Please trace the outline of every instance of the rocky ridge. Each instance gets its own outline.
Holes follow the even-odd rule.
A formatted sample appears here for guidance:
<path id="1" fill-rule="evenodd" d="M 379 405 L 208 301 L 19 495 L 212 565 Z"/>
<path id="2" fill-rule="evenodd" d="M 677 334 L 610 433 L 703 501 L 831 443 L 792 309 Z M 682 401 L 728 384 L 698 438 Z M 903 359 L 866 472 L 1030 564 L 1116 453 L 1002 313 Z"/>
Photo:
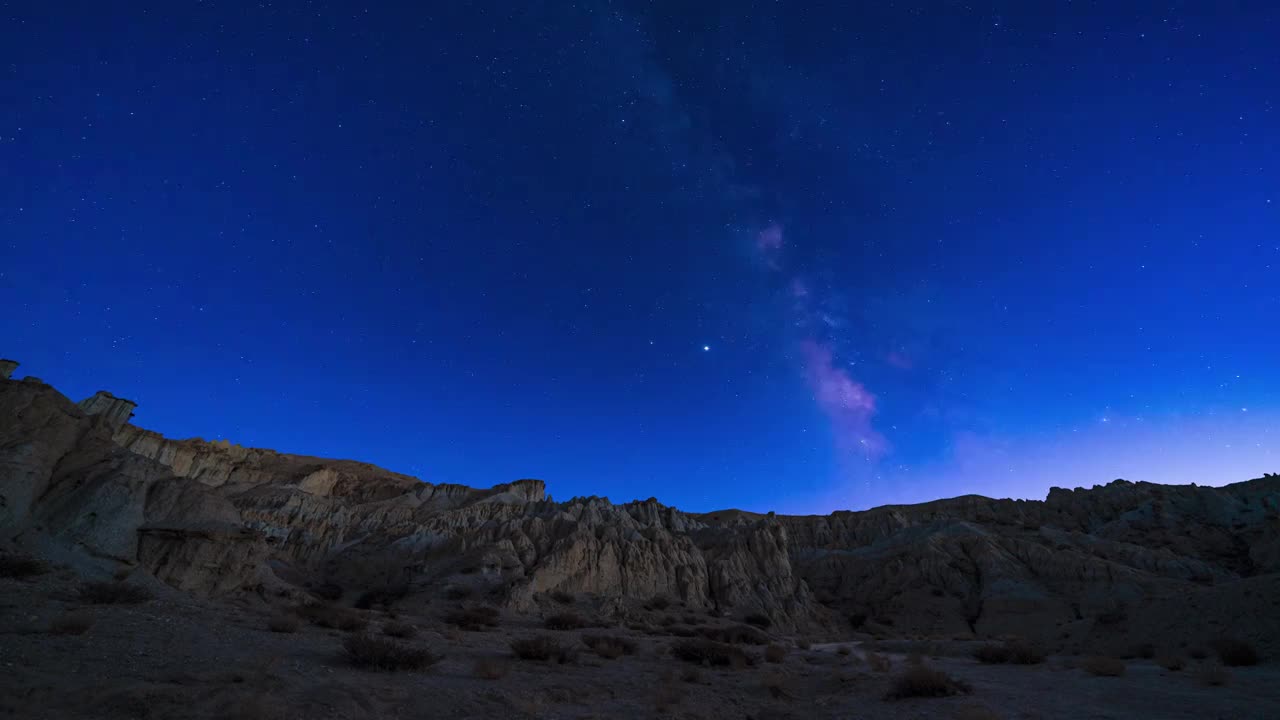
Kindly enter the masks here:
<path id="1" fill-rule="evenodd" d="M 346 603 L 385 602 L 426 605 L 465 595 L 524 612 L 548 611 L 552 594 L 573 594 L 601 615 L 626 618 L 661 596 L 695 611 L 740 618 L 764 614 L 776 631 L 973 637 L 1018 634 L 1066 651 L 1115 644 L 1117 651 L 1157 635 L 1197 644 L 1229 632 L 1247 636 L 1268 652 L 1280 651 L 1280 475 L 1220 487 L 1174 486 L 1119 481 L 1090 489 L 1053 489 L 1045 501 L 998 500 L 975 496 L 819 516 L 774 516 L 739 512 L 685 513 L 652 499 L 620 504 L 596 497 L 553 501 L 541 480 L 520 480 L 486 489 L 430 483 L 359 462 L 301 456 L 196 439 L 176 440 L 125 423 L 129 411 L 92 414 L 44 383 L 0 379 L 0 545 L 20 547 L 93 573 L 107 574 L 121 566 L 140 566 L 168 585 L 201 595 L 256 594 L 268 598 L 338 597 Z"/>

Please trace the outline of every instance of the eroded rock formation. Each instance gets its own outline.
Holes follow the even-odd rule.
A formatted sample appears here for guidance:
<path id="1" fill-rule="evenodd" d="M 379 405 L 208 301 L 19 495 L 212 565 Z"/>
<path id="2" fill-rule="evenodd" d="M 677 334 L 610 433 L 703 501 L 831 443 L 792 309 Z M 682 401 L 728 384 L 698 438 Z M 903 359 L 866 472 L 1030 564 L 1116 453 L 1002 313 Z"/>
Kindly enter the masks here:
<path id="1" fill-rule="evenodd" d="M 304 595 L 322 587 L 341 589 L 346 603 L 368 596 L 426 605 L 458 590 L 524 611 L 536 611 L 554 591 L 592 599 L 598 612 L 622 614 L 661 595 L 694 610 L 739 617 L 762 612 L 781 630 L 824 627 L 827 631 L 962 636 L 1022 635 L 1062 649 L 1129 643 L 1154 634 L 1200 642 L 1229 631 L 1248 635 L 1269 651 L 1280 650 L 1280 475 L 1217 488 L 1117 482 L 1087 490 L 1053 489 L 1045 501 L 996 500 L 975 496 L 810 517 L 765 516 L 735 511 L 691 515 L 650 500 L 618 504 L 594 497 L 552 502 L 540 480 L 521 480 L 484 489 L 429 483 L 358 462 L 292 455 L 197 439 L 175 440 L 120 422 L 121 406 L 101 400 L 79 406 L 45 384 L 0 379 L 0 543 L 20 545 L 89 569 L 138 564 L 174 588 L 211 595 L 239 592 Z"/>

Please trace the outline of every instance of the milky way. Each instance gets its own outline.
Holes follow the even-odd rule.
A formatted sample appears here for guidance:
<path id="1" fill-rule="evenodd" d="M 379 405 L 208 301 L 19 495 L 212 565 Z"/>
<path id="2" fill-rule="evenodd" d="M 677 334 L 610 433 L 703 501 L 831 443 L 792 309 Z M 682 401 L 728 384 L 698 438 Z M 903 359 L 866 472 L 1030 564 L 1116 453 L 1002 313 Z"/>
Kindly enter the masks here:
<path id="1" fill-rule="evenodd" d="M 820 512 L 967 492 L 1041 498 L 1049 487 L 1127 479 L 1221 484 L 1274 470 L 1280 398 L 1280 194 L 1278 4 L 1136 8 L 1124 3 L 1025 3 L 993 10 L 969 3 L 623 3 L 167 3 L 15 4 L 0 23 L 7 75 L 0 118 L 0 355 L 79 398 L 104 388 L 139 402 L 136 422 L 172 437 L 197 436 L 303 454 L 357 458 L 434 481 L 486 486 L 526 476 L 545 479 L 556 496 L 656 497 L 680 507 Z"/>

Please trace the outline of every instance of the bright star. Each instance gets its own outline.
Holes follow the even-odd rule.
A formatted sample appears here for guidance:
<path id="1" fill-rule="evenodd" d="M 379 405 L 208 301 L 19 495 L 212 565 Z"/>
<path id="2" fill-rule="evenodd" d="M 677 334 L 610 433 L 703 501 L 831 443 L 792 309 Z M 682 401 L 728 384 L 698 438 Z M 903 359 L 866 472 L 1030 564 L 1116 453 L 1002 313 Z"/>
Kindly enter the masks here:
<path id="1" fill-rule="evenodd" d="M 701 348 L 705 351 L 703 352 L 711 350 L 709 349 L 711 348 L 707 345 L 705 345 Z"/>

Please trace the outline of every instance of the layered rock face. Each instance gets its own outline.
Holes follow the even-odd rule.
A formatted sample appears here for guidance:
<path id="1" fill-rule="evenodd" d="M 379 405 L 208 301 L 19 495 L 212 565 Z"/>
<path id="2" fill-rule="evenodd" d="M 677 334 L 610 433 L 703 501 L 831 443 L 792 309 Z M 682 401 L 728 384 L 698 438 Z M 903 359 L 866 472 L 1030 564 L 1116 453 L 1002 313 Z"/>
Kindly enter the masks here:
<path id="1" fill-rule="evenodd" d="M 1270 652 L 1280 648 L 1280 475 L 1218 488 L 1118 482 L 1088 490 L 1053 490 L 1044 502 L 964 497 L 916 505 L 803 517 L 763 516 L 735 511 L 691 515 L 650 500 L 619 504 L 595 496 L 554 503 L 539 480 L 522 480 L 485 489 L 432 484 L 362 463 L 292 455 L 194 439 L 171 440 L 77 405 L 45 384 L 0 380 L 0 543 L 17 544 L 90 568 L 135 563 L 179 589 L 210 595 L 249 591 L 298 596 L 323 589 L 349 603 L 376 597 L 412 605 L 464 593 L 525 612 L 540 609 L 554 590 L 593 599 L 598 612 L 621 615 L 659 595 L 683 602 L 686 608 L 737 617 L 763 612 L 782 630 L 949 636 L 1021 635 L 1063 650 L 1136 643 L 1157 635 L 1195 644 L 1228 633 L 1246 635 Z"/>

